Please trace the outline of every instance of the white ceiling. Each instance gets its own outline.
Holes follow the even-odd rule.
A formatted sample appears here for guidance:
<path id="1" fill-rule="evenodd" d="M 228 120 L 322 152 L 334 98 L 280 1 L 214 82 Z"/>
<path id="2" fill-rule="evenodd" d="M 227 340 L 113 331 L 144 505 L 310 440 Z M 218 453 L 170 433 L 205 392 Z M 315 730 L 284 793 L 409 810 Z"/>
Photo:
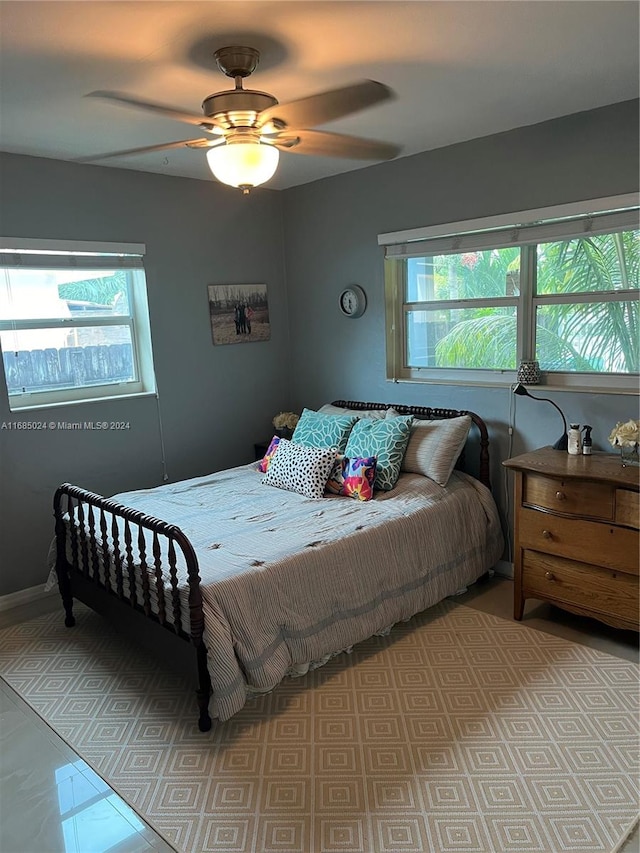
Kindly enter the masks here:
<path id="1" fill-rule="evenodd" d="M 234 83 L 217 69 L 212 52 L 227 44 L 246 44 L 261 50 L 261 64 L 245 85 L 274 94 L 281 103 L 365 78 L 379 80 L 394 89 L 397 98 L 326 126 L 328 130 L 401 144 L 403 156 L 639 96 L 639 4 L 634 0 L 502 0 L 440 0 L 436 2 L 274 0 L 107 2 L 44 2 L 0 2 L 0 146 L 1 150 L 62 160 L 194 137 L 193 126 L 82 96 L 95 89 L 111 89 L 199 113 L 202 100 L 211 93 L 232 88 Z M 180 149 L 107 160 L 103 165 L 211 180 L 203 151 Z M 289 152 L 281 154 L 279 170 L 268 186 L 281 189 L 369 165 L 360 161 L 303 156 Z"/>

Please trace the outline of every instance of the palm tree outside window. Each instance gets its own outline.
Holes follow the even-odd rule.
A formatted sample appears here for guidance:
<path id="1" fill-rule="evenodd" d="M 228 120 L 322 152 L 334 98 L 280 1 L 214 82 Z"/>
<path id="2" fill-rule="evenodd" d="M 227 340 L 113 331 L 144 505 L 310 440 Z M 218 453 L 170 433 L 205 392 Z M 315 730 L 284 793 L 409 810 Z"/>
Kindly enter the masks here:
<path id="1" fill-rule="evenodd" d="M 434 381 L 459 381 L 497 384 L 513 382 L 519 360 L 535 358 L 540 362 L 547 384 L 570 387 L 595 386 L 605 381 L 623 388 L 636 386 L 640 367 L 639 283 L 640 277 L 640 233 L 637 206 L 631 208 L 442 236 L 386 246 L 385 272 L 387 312 L 388 378 Z"/>

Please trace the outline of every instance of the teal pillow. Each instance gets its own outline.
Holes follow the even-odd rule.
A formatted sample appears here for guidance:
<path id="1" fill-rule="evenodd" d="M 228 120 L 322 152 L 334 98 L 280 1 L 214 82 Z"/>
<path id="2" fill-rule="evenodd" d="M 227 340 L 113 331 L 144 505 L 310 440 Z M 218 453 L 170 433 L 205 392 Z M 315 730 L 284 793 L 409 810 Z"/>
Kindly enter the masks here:
<path id="1" fill-rule="evenodd" d="M 338 416 L 325 414 L 304 408 L 291 440 L 293 443 L 309 447 L 322 448 L 336 448 L 339 453 L 343 454 L 352 428 L 358 419 L 357 416 L 350 415 Z"/>
<path id="2" fill-rule="evenodd" d="M 411 432 L 412 416 L 399 416 L 381 420 L 361 419 L 353 426 L 344 454 L 350 458 L 357 456 L 363 457 L 377 456 L 375 488 L 387 491 L 392 489 L 396 483 L 400 473 L 402 463 Z"/>

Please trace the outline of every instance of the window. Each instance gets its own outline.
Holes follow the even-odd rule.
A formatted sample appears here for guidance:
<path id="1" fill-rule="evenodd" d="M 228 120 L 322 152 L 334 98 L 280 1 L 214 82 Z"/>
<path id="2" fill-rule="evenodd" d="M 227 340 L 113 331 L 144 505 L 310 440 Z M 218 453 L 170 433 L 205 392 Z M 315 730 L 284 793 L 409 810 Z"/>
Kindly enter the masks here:
<path id="1" fill-rule="evenodd" d="M 0 240 L 0 340 L 10 408 L 16 410 L 83 400 L 155 392 L 155 386 L 143 259 L 144 245 L 94 244 L 8 239 Z"/>
<path id="2" fill-rule="evenodd" d="M 572 206 L 380 236 L 378 241 L 385 246 L 385 278 L 387 313 L 387 370 L 390 379 L 404 380 L 501 384 L 513 382 L 519 361 L 537 358 L 551 385 L 563 387 L 601 387 L 611 390 L 637 390 L 640 370 L 640 327 L 639 323 L 640 235 L 636 196 L 593 202 L 595 212 L 588 212 L 589 203 L 582 203 L 583 213 Z"/>

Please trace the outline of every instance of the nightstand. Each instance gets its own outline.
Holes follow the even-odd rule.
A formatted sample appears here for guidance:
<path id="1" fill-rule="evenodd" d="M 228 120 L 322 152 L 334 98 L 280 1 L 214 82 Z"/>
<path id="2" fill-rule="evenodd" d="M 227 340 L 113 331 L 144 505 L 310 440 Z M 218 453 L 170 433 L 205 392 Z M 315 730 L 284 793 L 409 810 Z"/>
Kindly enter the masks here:
<path id="1" fill-rule="evenodd" d="M 525 600 L 530 597 L 545 600 L 570 611 L 595 618 L 616 627 L 638 631 L 639 586 L 640 468 L 622 467 L 619 457 L 603 453 L 575 456 L 547 447 L 509 459 L 502 464 L 515 472 L 514 619 L 522 619 Z"/>
<path id="2" fill-rule="evenodd" d="M 260 442 L 254 444 L 254 458 L 256 462 L 262 459 L 266 453 L 270 443 L 271 439 Z"/>

